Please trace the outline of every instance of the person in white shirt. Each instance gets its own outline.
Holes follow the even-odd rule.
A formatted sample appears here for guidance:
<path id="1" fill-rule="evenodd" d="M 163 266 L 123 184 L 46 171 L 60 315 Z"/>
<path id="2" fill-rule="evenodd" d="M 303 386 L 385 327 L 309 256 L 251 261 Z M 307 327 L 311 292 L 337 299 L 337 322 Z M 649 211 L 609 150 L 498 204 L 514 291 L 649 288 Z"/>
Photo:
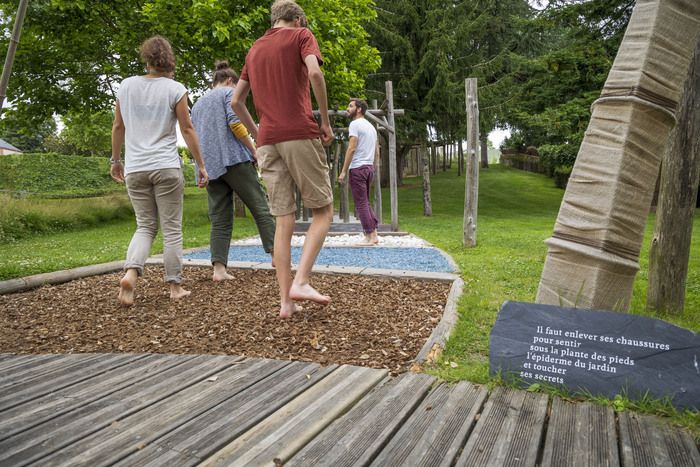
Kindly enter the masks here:
<path id="1" fill-rule="evenodd" d="M 128 248 L 118 299 L 123 306 L 134 305 L 134 293 L 138 277 L 143 274 L 145 262 L 158 229 L 158 220 L 163 231 L 165 280 L 170 284 L 170 299 L 179 299 L 191 293 L 182 287 L 182 224 L 184 181 L 182 163 L 177 149 L 176 122 L 180 125 L 182 135 L 198 166 L 198 186 L 205 187 L 208 182 L 208 175 L 202 159 L 198 137 L 190 120 L 186 87 L 173 80 L 175 57 L 170 43 L 163 37 L 155 36 L 148 39 L 142 44 L 139 52 L 148 69 L 147 75 L 127 77 L 119 86 L 112 132 L 111 177 L 117 181 L 126 184 L 128 194 L 135 212 L 137 227 Z M 122 166 L 121 151 L 125 145 L 125 160 Z"/>
<path id="2" fill-rule="evenodd" d="M 357 213 L 364 231 L 364 240 L 357 244 L 363 246 L 372 246 L 378 243 L 377 227 L 379 222 L 369 203 L 371 182 L 374 176 L 374 162 L 379 159 L 379 148 L 376 128 L 364 118 L 368 107 L 366 101 L 359 99 L 352 99 L 347 108 L 348 115 L 352 120 L 349 126 L 349 142 L 344 161 L 343 167 L 338 177 L 338 181 L 342 184 L 346 183 L 348 178 Z"/>

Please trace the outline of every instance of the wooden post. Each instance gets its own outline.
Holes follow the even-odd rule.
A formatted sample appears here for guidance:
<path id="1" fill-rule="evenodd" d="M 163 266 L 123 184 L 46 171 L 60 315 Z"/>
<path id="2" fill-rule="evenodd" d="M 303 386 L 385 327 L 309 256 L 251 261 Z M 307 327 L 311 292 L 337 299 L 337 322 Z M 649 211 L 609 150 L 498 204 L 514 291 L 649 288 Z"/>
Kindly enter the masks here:
<path id="1" fill-rule="evenodd" d="M 381 182 L 381 159 L 383 158 L 381 155 L 381 145 L 378 140 L 378 144 L 380 148 L 380 160 L 375 160 L 374 167 L 375 172 L 373 177 L 374 191 L 374 211 L 380 225 L 383 222 Z M 372 108 L 377 110 L 378 104 L 375 98 L 372 102 Z M 378 132 L 379 134 L 379 128 L 377 128 Z"/>
<path id="2" fill-rule="evenodd" d="M 2 74 L 0 77 L 0 113 L 1 115 L 11 72 L 15 54 L 19 41 L 21 35 L 21 31 L 27 8 L 28 0 L 20 0 L 13 28 L 12 36 L 11 36 L 6 55 Z"/>
<path id="3" fill-rule="evenodd" d="M 398 231 L 398 208 L 397 185 L 396 142 L 396 136 L 395 131 L 388 131 L 389 145 L 389 159 L 390 181 L 391 209 L 391 231 Z M 393 86 L 392 81 L 386 81 L 387 117 L 388 123 L 391 128 L 395 129 L 393 94 Z"/>
<path id="4" fill-rule="evenodd" d="M 678 122 L 671 134 L 661 167 L 661 177 L 656 219 L 649 255 L 649 276 L 647 294 L 647 308 L 659 311 L 679 313 L 683 311 L 693 224 L 693 218 L 698 192 L 698 178 L 700 174 L 700 83 L 700 39 L 694 53 L 685 87 L 678 118 Z"/>
<path id="5" fill-rule="evenodd" d="M 465 80 L 467 125 L 467 164 L 465 182 L 465 200 L 463 236 L 463 244 L 468 247 L 474 247 L 477 243 L 477 217 L 479 162 L 477 152 L 477 146 L 479 139 L 479 114 L 477 92 L 477 82 L 476 78 L 468 78 Z"/>
<path id="6" fill-rule="evenodd" d="M 420 149 L 422 170 L 423 201 L 423 208 L 424 216 L 432 216 L 431 190 L 430 185 L 430 175 L 429 158 L 430 156 L 425 145 L 421 145 Z M 435 147 L 433 144 L 431 152 L 435 152 Z"/>
<path id="7" fill-rule="evenodd" d="M 340 191 L 340 206 L 339 217 L 343 220 L 344 224 L 349 222 L 349 190 L 349 175 L 346 175 L 346 182 L 339 187 Z M 341 152 L 344 160 L 347 149 L 348 142 L 344 141 L 343 140 Z M 337 166 L 341 167 L 340 162 Z"/>

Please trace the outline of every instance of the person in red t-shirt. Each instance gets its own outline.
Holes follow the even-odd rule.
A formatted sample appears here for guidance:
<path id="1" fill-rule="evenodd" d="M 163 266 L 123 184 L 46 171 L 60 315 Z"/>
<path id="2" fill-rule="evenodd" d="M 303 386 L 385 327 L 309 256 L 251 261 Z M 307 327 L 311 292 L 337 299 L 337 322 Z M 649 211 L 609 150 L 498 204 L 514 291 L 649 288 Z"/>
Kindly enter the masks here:
<path id="1" fill-rule="evenodd" d="M 267 185 L 271 212 L 276 218 L 276 229 L 273 254 L 281 300 L 280 317 L 289 317 L 298 309 L 293 301 L 309 300 L 326 305 L 332 298 L 317 291 L 310 285 L 311 270 L 328 232 L 333 215 L 333 198 L 325 152 L 323 146 L 331 143 L 333 136 L 329 121 L 325 80 L 320 68 L 323 61 L 317 41 L 311 31 L 306 28 L 306 16 L 301 7 L 291 0 L 277 0 L 271 7 L 271 28 L 253 44 L 246 57 L 245 63 L 231 103 L 233 109 L 256 140 L 258 148 L 256 154 L 264 181 Z M 296 275 L 292 280 L 291 265 L 291 240 L 294 228 L 296 207 L 295 186 L 299 189 L 305 206 L 313 210 L 313 219 L 307 233 Z M 258 129 L 244 103 L 251 90 L 260 124 Z M 320 129 L 312 113 L 309 82 L 313 90 L 321 115 Z"/>

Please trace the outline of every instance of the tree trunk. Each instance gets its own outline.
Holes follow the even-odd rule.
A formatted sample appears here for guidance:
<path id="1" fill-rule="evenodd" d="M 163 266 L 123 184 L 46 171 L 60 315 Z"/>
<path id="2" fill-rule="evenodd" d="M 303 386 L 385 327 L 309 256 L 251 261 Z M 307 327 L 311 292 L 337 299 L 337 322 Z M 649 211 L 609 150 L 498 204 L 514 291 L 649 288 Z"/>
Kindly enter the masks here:
<path id="1" fill-rule="evenodd" d="M 432 216 L 431 190 L 430 185 L 430 177 L 429 156 L 426 146 L 422 145 L 420 148 L 422 168 L 423 202 L 423 208 L 424 216 Z M 435 147 L 433 144 L 431 153 L 435 151 Z"/>
<path id="2" fill-rule="evenodd" d="M 239 196 L 235 193 L 234 194 L 234 217 L 242 218 L 246 217 L 245 205 Z"/>
<path id="3" fill-rule="evenodd" d="M 698 190 L 698 178 L 700 174 L 700 71 L 700 42 L 698 40 L 686 83 L 677 124 L 671 135 L 669 144 L 662 165 L 656 221 L 649 256 L 649 275 L 647 295 L 647 308 L 662 311 L 683 312 L 694 213 Z"/>
<path id="4" fill-rule="evenodd" d="M 661 156 L 674 123 L 676 111 L 700 27 L 700 3 L 696 0 L 637 0 L 624 37 L 599 99 L 594 103 L 590 122 L 569 180 L 551 238 L 545 241 L 549 248 L 537 294 L 537 302 L 564 306 L 626 311 L 629 306 L 648 214 Z"/>
<path id="5" fill-rule="evenodd" d="M 457 163 L 458 167 L 458 171 L 457 175 L 460 176 L 462 175 L 464 164 L 464 157 L 463 148 L 461 142 L 460 143 L 458 150 L 458 159 Z"/>
<path id="6" fill-rule="evenodd" d="M 489 168 L 488 154 L 488 150 L 487 137 L 483 134 L 480 139 L 481 159 L 481 167 L 484 168 Z"/>

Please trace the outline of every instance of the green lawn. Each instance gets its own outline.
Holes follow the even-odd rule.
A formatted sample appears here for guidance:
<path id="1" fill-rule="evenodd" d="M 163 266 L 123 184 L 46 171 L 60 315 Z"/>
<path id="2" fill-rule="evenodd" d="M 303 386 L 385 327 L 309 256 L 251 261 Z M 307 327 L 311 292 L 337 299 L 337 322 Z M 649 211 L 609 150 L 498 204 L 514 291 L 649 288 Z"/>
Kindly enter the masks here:
<path id="1" fill-rule="evenodd" d="M 421 179 L 407 178 L 399 191 L 399 229 L 411 232 L 429 241 L 452 256 L 458 266 L 465 285 L 458 307 L 460 318 L 438 366 L 427 371 L 448 380 L 468 380 L 479 383 L 493 383 L 488 374 L 488 350 L 489 334 L 501 305 L 505 300 L 534 301 L 546 253 L 545 239 L 550 237 L 564 191 L 553 187 L 553 180 L 543 176 L 496 166 L 480 172 L 477 235 L 478 246 L 466 249 L 462 245 L 464 193 L 464 177 L 457 177 L 455 169 L 432 176 L 433 217 L 423 217 Z M 11 243 L 0 244 L 0 280 L 44 272 L 122 259 L 134 228 L 133 217 L 126 220 L 115 219 L 90 228 L 48 235 L 38 235 Z M 695 234 L 692 243 L 685 313 L 681 315 L 654 316 L 697 332 L 700 328 L 700 235 Z M 208 245 L 209 227 L 206 208 L 206 191 L 188 187 L 185 199 L 184 234 L 186 248 Z M 631 307 L 632 313 L 649 314 L 645 311 L 649 240 L 654 218 L 650 215 Z M 257 234 L 252 217 L 235 220 L 234 238 Z M 692 427 L 698 434 L 699 414 L 686 413 L 677 417 L 686 417 L 681 423 Z M 390 222 L 389 192 L 383 192 L 385 224 Z M 154 245 L 153 254 L 161 252 L 161 242 L 158 238 Z M 665 412 L 664 408 L 658 404 L 649 411 Z M 696 217 L 694 231 L 698 232 L 700 220 Z M 65 204 L 78 201 L 64 199 Z"/>

